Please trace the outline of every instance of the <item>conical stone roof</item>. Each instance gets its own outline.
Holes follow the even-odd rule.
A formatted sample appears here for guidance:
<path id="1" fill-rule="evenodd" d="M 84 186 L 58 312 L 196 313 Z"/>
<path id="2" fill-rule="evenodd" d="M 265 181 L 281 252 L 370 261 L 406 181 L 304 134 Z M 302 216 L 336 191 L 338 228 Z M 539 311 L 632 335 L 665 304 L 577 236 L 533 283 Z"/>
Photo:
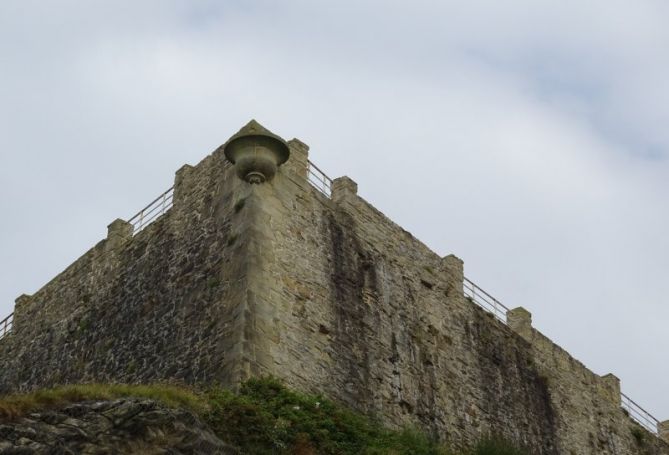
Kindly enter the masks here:
<path id="1" fill-rule="evenodd" d="M 226 157 L 230 159 L 228 152 L 228 147 L 235 141 L 245 138 L 268 138 L 274 141 L 279 153 L 279 160 L 277 164 L 281 164 L 288 160 L 289 154 L 289 149 L 285 140 L 267 129 L 254 119 L 252 119 L 235 134 L 229 138 L 227 142 L 223 146 Z"/>

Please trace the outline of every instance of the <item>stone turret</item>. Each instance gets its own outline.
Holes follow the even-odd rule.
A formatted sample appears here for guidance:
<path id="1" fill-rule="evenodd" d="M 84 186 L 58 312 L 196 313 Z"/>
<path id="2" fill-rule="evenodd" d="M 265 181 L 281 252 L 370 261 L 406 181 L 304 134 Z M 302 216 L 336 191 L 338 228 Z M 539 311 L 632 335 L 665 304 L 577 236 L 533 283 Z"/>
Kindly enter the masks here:
<path id="1" fill-rule="evenodd" d="M 288 145 L 282 138 L 266 129 L 255 120 L 251 120 L 222 146 L 227 159 L 235 165 L 237 175 L 242 179 L 252 184 L 257 184 L 272 180 L 279 166 L 288 160 L 290 153 Z"/>

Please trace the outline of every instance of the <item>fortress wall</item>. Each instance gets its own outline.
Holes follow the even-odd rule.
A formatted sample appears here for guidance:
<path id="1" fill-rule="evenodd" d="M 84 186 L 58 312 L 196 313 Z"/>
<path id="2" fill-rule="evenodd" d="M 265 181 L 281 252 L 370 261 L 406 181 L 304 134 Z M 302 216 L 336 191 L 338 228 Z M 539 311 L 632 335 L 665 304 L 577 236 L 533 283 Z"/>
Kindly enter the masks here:
<path id="1" fill-rule="evenodd" d="M 511 311 L 506 326 L 464 297 L 462 261 L 452 255 L 442 258 L 358 196 L 356 183 L 346 177 L 334 181 L 331 199 L 318 192 L 307 181 L 308 146 L 296 140 L 290 142 L 291 157 L 272 181 L 252 186 L 237 178 L 219 149 L 196 166 L 184 166 L 176 173 L 173 208 L 134 237 L 127 223 L 118 220 L 111 224 L 106 238 L 32 296 L 17 299 L 14 330 L 0 341 L 0 393 L 85 381 L 144 382 L 168 380 L 233 386 L 251 376 L 274 374 L 298 389 L 325 393 L 362 411 L 381 416 L 391 426 L 414 424 L 457 446 L 472 443 L 489 434 L 498 434 L 542 454 L 669 454 L 669 446 L 643 431 L 640 443 L 632 434 L 633 423 L 620 408 L 618 380 L 612 376 L 599 377 L 531 326 L 531 316 L 522 308 Z"/>
<path id="2" fill-rule="evenodd" d="M 194 167 L 184 166 L 177 174 L 173 207 L 164 215 L 133 237 L 128 223 L 118 221 L 111 224 L 108 238 L 102 241 L 32 296 L 20 298 L 16 308 L 14 330 L 0 342 L 0 392 L 25 390 L 61 383 L 93 381 L 143 382 L 168 379 L 192 383 L 207 382 L 236 383 L 241 375 L 242 335 L 244 329 L 247 266 L 244 259 L 248 241 L 239 230 L 247 221 L 235 203 L 246 190 L 220 153 L 214 153 Z"/>
<path id="3" fill-rule="evenodd" d="M 619 407 L 619 390 L 609 378 L 600 378 L 534 329 L 530 342 L 462 296 L 462 262 L 452 256 L 442 258 L 356 195 L 356 184 L 346 177 L 335 181 L 331 200 L 305 183 L 304 168 L 298 165 L 279 174 L 272 182 L 254 188 L 255 206 L 263 231 L 258 235 L 263 253 L 258 256 L 259 272 L 251 340 L 257 340 L 248 359 L 251 374 L 275 374 L 299 389 L 324 392 L 358 409 L 379 415 L 392 425 L 416 424 L 454 443 L 474 442 L 489 433 L 498 434 L 528 446 L 534 453 L 615 454 L 669 453 L 668 447 L 647 432 L 643 445 L 637 443 L 630 430 L 635 425 Z"/>
<path id="4" fill-rule="evenodd" d="M 324 392 L 363 411 L 383 416 L 388 424 L 416 424 L 456 443 L 473 442 L 492 432 L 525 443 L 541 453 L 556 453 L 556 430 L 552 424 L 554 417 L 546 385 L 534 366 L 528 343 L 463 297 L 461 261 L 453 257 L 441 258 L 353 193 L 353 181 L 337 181 L 331 201 L 307 184 L 298 168 L 281 173 L 271 182 L 253 188 L 262 228 L 259 274 L 262 285 L 253 291 L 256 298 L 252 340 L 258 340 L 249 359 L 252 374 L 275 374 L 299 389 Z"/>

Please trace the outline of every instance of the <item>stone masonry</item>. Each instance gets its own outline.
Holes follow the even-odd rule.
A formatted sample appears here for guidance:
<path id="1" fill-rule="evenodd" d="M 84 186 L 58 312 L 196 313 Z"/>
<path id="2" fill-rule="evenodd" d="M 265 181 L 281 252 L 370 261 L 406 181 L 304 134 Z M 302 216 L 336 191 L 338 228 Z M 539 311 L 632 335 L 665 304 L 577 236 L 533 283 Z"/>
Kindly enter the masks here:
<path id="1" fill-rule="evenodd" d="M 108 236 L 35 294 L 17 299 L 13 331 L 0 341 L 0 392 L 24 391 L 63 383 L 176 381 L 194 385 L 219 384 L 233 387 L 247 377 L 272 374 L 301 390 L 324 393 L 359 410 L 377 416 L 391 426 L 417 425 L 456 447 L 464 447 L 489 434 L 500 435 L 538 454 L 669 454 L 669 445 L 636 424 L 620 406 L 620 384 L 614 375 L 598 376 L 532 327 L 530 313 L 521 308 L 510 311 L 507 326 L 467 299 L 463 293 L 463 262 L 455 256 L 440 257 L 357 195 L 357 184 L 346 176 L 333 181 L 329 198 L 308 182 L 308 147 L 295 138 L 287 143 L 291 157 L 251 169 L 258 159 L 270 159 L 276 135 L 259 154 L 256 143 L 245 156 L 246 142 L 236 142 L 234 160 L 245 163 L 243 173 L 228 162 L 224 145 L 195 166 L 184 166 L 176 172 L 173 208 L 134 236 L 131 224 L 118 219 L 110 224 Z M 267 131 L 253 122 L 239 133 L 258 136 Z M 668 425 L 662 424 L 659 436 L 669 439 Z"/>

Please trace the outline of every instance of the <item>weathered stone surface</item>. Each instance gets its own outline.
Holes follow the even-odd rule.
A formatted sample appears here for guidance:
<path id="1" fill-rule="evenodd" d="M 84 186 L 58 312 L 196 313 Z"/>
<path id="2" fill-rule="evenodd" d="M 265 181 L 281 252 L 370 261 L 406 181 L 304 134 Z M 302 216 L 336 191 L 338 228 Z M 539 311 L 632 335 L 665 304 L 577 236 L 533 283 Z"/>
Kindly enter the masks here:
<path id="1" fill-rule="evenodd" d="M 440 257 L 357 195 L 357 184 L 348 178 L 335 179 L 330 199 L 307 183 L 307 145 L 292 139 L 291 157 L 271 181 L 252 186 L 236 177 L 219 149 L 196 166 L 184 166 L 176 173 L 173 209 L 132 238 L 123 234 L 123 223 L 116 222 L 105 239 L 42 289 L 16 307 L 14 331 L 0 342 L 0 391 L 26 390 L 59 383 L 89 381 L 146 382 L 171 378 L 190 383 L 219 383 L 232 386 L 251 375 L 274 374 L 298 389 L 327 394 L 358 409 L 379 415 L 390 425 L 414 424 L 457 446 L 471 443 L 493 432 L 543 454 L 669 454 L 669 446 L 655 436 L 638 429 L 616 401 L 617 381 L 596 375 L 531 326 L 530 314 L 523 309 L 511 314 L 508 327 L 463 297 L 463 261 L 452 255 Z"/>
<path id="2" fill-rule="evenodd" d="M 55 454 L 70 455 L 152 454 L 225 455 L 239 455 L 238 451 L 220 440 L 195 416 L 188 411 L 167 408 L 150 400 L 121 399 L 110 401 L 83 402 L 69 405 L 59 409 L 33 413 L 17 421 L 0 422 L 0 454 L 51 455 Z"/>
<path id="3" fill-rule="evenodd" d="M 243 200 L 244 189 L 223 156 L 210 155 L 197 166 L 181 172 L 177 181 L 174 208 L 133 237 L 117 235 L 125 226 L 117 221 L 110 226 L 110 238 L 102 241 L 32 296 L 16 306 L 13 332 L 0 344 L 0 392 L 22 391 L 64 383 L 95 381 L 147 382 L 169 378 L 191 383 L 219 382 L 228 385 L 238 381 L 243 330 L 246 265 L 243 230 L 247 213 L 238 202 Z"/>

